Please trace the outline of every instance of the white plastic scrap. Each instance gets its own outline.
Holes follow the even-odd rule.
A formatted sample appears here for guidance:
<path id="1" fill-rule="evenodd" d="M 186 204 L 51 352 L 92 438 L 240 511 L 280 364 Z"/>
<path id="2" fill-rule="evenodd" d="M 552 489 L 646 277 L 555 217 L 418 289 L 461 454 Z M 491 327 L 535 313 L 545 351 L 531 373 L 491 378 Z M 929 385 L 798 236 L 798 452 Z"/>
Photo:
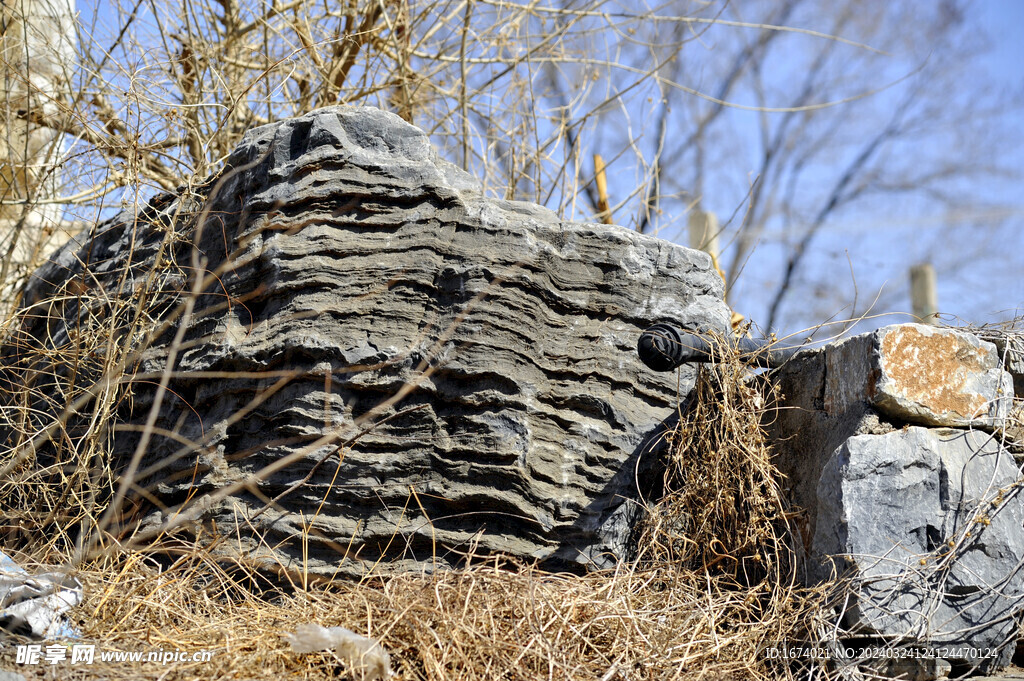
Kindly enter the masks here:
<path id="1" fill-rule="evenodd" d="M 59 572 L 44 573 L 32 576 L 5 554 L 0 551 L 0 634 L 5 633 L 27 636 L 37 639 L 76 638 L 81 634 L 66 619 L 63 614 L 81 602 L 83 595 L 82 585 L 77 579 Z"/>
<path id="2" fill-rule="evenodd" d="M 379 681 L 388 679 L 392 673 L 390 667 L 390 656 L 376 640 L 362 636 L 342 627 L 327 628 L 311 623 L 299 624 L 294 634 L 285 635 L 296 653 L 304 653 L 333 650 L 344 659 L 351 669 L 354 677 L 360 681 Z"/>

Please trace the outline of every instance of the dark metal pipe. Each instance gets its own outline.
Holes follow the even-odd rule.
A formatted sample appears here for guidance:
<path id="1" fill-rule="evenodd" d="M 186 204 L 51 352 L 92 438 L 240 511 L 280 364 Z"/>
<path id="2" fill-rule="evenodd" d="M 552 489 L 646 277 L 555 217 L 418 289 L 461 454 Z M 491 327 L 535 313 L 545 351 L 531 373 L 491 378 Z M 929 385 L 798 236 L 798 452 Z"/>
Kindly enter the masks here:
<path id="1" fill-rule="evenodd" d="M 713 345 L 707 338 L 683 331 L 671 324 L 660 323 L 652 326 L 642 333 L 638 341 L 637 351 L 641 360 L 652 370 L 663 372 L 672 370 L 685 363 L 711 361 L 713 354 Z M 752 366 L 767 368 L 779 366 L 789 359 L 799 348 L 772 349 L 768 339 L 756 340 L 744 337 L 736 341 L 736 347 L 740 353 L 740 360 Z"/>

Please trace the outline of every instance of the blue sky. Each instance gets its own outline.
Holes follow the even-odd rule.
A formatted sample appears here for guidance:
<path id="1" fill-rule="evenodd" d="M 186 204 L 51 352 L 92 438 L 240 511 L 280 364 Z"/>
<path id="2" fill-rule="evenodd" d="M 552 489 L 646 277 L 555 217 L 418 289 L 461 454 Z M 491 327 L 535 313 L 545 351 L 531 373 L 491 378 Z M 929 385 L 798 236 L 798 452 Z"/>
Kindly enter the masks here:
<path id="1" fill-rule="evenodd" d="M 964 320 L 977 323 L 1000 320 L 1024 314 L 1024 188 L 1021 184 L 1024 180 L 1024 111 L 1019 108 L 1009 113 L 1011 128 L 1017 132 L 1015 138 L 1006 140 L 1007 150 L 1006 162 L 1016 168 L 1018 177 L 995 189 L 1003 202 L 1011 205 L 1012 215 L 990 240 L 981 235 L 988 245 L 987 252 L 977 257 L 976 261 L 952 277 L 943 278 L 942 267 L 938 269 L 939 283 L 939 308 Z M 1024 0 L 977 0 L 970 8 L 979 13 L 980 19 L 992 42 L 992 50 L 979 60 L 987 67 L 996 87 L 1008 98 L 1024 94 Z M 957 238 L 969 243 L 974 237 L 972 228 L 965 225 Z M 955 241 L 947 245 L 954 255 L 961 246 Z M 910 297 L 905 297 L 908 308 Z"/>
<path id="2" fill-rule="evenodd" d="M 994 48 L 991 54 L 986 58 L 995 73 L 1010 86 L 1020 88 L 1024 80 L 1022 73 L 1024 66 L 1024 40 L 1021 35 L 1024 30 L 1024 0 L 980 0 L 976 6 L 983 23 L 993 40 Z"/>
<path id="3" fill-rule="evenodd" d="M 976 0 L 967 10 L 976 15 L 991 41 L 991 50 L 979 59 L 978 66 L 987 70 L 995 94 L 1007 101 L 1016 96 L 1019 105 L 1003 115 L 1007 134 L 1000 142 L 998 163 L 1016 170 L 1016 177 L 1000 181 L 991 179 L 964 187 L 964 211 L 952 214 L 918 199 L 881 207 L 868 205 L 839 215 L 823 229 L 808 258 L 806 272 L 833 284 L 840 293 L 822 292 L 825 300 L 813 301 L 814 290 L 800 291 L 806 298 L 790 301 L 792 307 L 816 305 L 815 312 L 777 330 L 787 334 L 836 315 L 837 320 L 848 318 L 848 304 L 856 294 L 859 314 L 876 295 L 878 302 L 872 313 L 883 315 L 858 325 L 858 330 L 909 320 L 910 302 L 909 267 L 920 262 L 931 261 L 937 270 L 939 307 L 951 324 L 997 322 L 1024 315 L 1024 164 L 1024 113 L 1019 104 L 1024 91 L 1024 0 Z M 738 285 L 737 310 L 758 322 L 764 323 L 770 287 L 778 283 L 773 272 L 782 270 L 784 253 L 781 242 L 768 236 L 759 246 L 749 266 L 755 276 Z M 966 205 L 971 192 L 1001 205 L 1002 220 L 987 219 Z M 942 149 L 910 148 L 903 153 L 923 156 Z M 949 140 L 935 139 L 933 144 L 957 144 L 957 131 L 951 130 Z M 729 205 L 712 207 L 718 214 L 728 214 Z"/>

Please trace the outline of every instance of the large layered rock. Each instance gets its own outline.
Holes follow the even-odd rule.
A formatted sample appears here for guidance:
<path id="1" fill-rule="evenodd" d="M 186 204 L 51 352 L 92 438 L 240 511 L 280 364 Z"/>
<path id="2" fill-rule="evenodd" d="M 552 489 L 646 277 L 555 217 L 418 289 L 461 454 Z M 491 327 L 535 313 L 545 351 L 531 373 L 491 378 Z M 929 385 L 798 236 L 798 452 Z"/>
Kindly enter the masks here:
<path id="1" fill-rule="evenodd" d="M 369 108 L 334 108 L 253 130 L 228 160 L 225 172 L 197 193 L 159 197 L 139 215 L 122 215 L 57 253 L 28 290 L 28 305 L 47 306 L 53 318 L 44 334 L 42 322 L 26 321 L 21 349 L 6 348 L 10 373 L 27 346 L 63 347 L 112 308 L 111 300 L 145 300 L 145 314 L 176 322 L 141 353 L 131 401 L 125 400 L 111 453 L 122 468 L 139 449 L 140 512 L 145 530 L 204 522 L 209 531 L 241 535 L 222 547 L 241 547 L 264 564 L 328 575 L 458 564 L 466 552 L 501 552 L 561 569 L 605 566 L 628 553 L 647 471 L 657 465 L 658 434 L 693 375 L 656 375 L 639 364 L 634 350 L 639 333 L 652 322 L 671 318 L 689 328 L 725 330 L 729 320 L 721 281 L 705 254 L 615 227 L 564 222 L 537 205 L 486 199 L 472 178 L 437 158 L 424 133 L 389 114 Z M 194 265 L 214 274 L 195 297 Z M 146 440 L 139 435 L 153 409 L 157 414 Z M 80 295 L 51 300 L 71 283 Z M 165 394 L 152 388 L 172 369 Z"/>
<path id="2" fill-rule="evenodd" d="M 888 327 L 819 349 L 802 351 L 774 374 L 784 397 L 772 427 L 780 468 L 786 476 L 791 498 L 802 510 L 801 527 L 810 581 L 825 579 L 835 570 L 852 583 L 854 599 L 842 605 L 844 629 L 849 633 L 894 642 L 935 646 L 959 671 L 974 666 L 995 668 L 1009 659 L 1024 607 L 1024 500 L 1019 463 L 1003 444 L 1000 431 L 1012 400 L 1012 378 L 1001 369 L 995 346 L 965 333 L 913 324 Z"/>

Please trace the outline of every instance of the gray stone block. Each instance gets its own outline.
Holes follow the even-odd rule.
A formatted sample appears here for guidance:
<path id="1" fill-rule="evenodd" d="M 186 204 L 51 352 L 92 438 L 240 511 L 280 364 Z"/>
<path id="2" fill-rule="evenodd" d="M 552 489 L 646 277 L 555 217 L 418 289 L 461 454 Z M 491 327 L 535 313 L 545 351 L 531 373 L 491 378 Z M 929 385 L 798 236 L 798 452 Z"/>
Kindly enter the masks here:
<path id="1" fill-rule="evenodd" d="M 1004 369 L 1013 376 L 1014 384 L 1014 391 L 1017 398 L 1024 399 L 1024 335 L 1019 331 L 1000 331 L 996 329 L 979 330 L 979 335 L 985 340 L 991 342 L 996 346 Z"/>
<path id="2" fill-rule="evenodd" d="M 818 520 L 812 551 L 814 559 L 838 558 L 840 571 L 852 579 L 858 596 L 846 612 L 846 627 L 862 635 L 876 635 L 889 640 L 919 641 L 953 649 L 963 647 L 981 651 L 1003 647 L 1015 638 L 1024 604 L 1024 516 L 1020 472 L 1013 458 L 992 436 L 981 432 L 912 427 L 882 435 L 857 435 L 846 441 L 826 462 L 818 488 Z M 947 658 L 963 664 L 972 662 L 969 656 Z"/>

